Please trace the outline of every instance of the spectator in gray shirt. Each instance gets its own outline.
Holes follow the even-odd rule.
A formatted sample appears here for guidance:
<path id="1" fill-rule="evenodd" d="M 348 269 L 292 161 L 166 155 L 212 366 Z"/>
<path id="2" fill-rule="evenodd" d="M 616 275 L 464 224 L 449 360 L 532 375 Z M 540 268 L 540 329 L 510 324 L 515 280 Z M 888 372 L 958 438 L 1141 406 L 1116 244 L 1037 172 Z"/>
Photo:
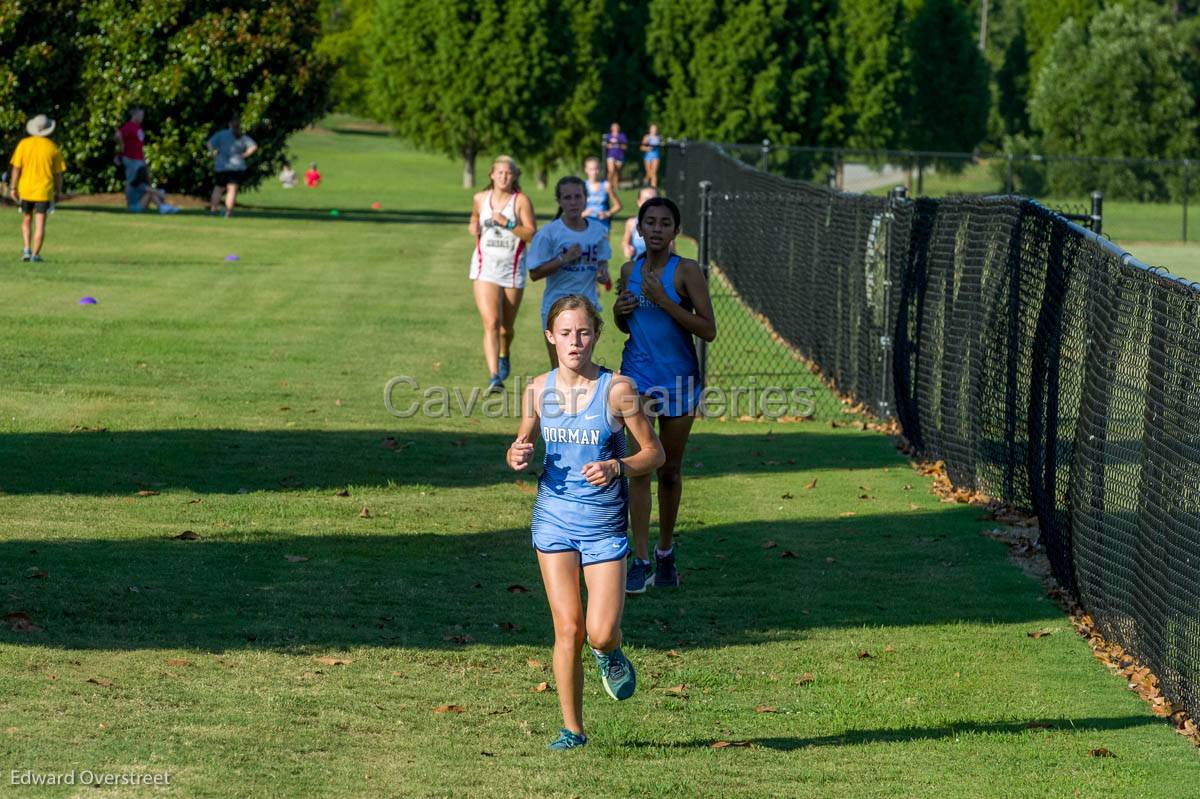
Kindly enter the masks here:
<path id="1" fill-rule="evenodd" d="M 210 213 L 216 214 L 220 208 L 222 192 L 224 192 L 225 218 L 231 217 L 235 206 L 237 191 L 244 178 L 247 168 L 246 160 L 257 151 L 257 144 L 247 135 L 242 132 L 240 120 L 236 115 L 230 121 L 227 128 L 217 132 L 207 142 L 209 154 L 215 158 L 215 173 L 214 186 L 210 202 Z"/>

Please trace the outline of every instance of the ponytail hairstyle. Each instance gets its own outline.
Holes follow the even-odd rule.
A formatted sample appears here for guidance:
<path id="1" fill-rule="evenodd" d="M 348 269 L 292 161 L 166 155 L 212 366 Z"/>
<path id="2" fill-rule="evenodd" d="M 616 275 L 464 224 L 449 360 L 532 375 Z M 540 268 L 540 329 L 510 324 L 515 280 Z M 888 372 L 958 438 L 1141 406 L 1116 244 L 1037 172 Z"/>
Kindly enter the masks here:
<path id="1" fill-rule="evenodd" d="M 578 185 L 585 195 L 587 191 L 585 180 L 573 175 L 569 175 L 560 178 L 555 187 L 555 195 L 556 201 L 561 201 L 562 192 L 565 187 L 572 184 Z M 562 213 L 561 202 L 554 218 L 557 219 L 561 217 Z"/>
<path id="2" fill-rule="evenodd" d="M 514 176 L 512 186 L 514 193 L 520 193 L 521 189 L 519 181 L 521 170 L 515 159 L 511 156 L 502 154 L 497 156 L 493 161 L 489 173 L 489 182 L 484 190 L 490 190 L 494 188 L 493 181 L 490 176 L 491 171 L 498 165 L 503 163 L 509 167 Z"/>
<path id="3" fill-rule="evenodd" d="M 563 296 L 554 301 L 547 314 L 546 320 L 546 331 L 553 331 L 553 326 L 557 316 L 568 310 L 584 310 L 590 318 L 595 336 L 598 338 L 603 327 L 603 320 L 595 305 L 587 298 L 581 295 L 575 294 Z"/>

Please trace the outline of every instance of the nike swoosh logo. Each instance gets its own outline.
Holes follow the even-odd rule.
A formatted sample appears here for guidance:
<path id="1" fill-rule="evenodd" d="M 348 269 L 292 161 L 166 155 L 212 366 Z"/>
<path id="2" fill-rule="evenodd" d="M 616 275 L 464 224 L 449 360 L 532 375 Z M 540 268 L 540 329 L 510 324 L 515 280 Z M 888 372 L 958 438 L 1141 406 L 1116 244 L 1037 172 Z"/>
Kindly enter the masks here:
<path id="1" fill-rule="evenodd" d="M 585 419 L 587 420 L 591 420 L 598 419 L 600 415 L 599 414 L 596 414 L 592 415 L 585 415 Z"/>

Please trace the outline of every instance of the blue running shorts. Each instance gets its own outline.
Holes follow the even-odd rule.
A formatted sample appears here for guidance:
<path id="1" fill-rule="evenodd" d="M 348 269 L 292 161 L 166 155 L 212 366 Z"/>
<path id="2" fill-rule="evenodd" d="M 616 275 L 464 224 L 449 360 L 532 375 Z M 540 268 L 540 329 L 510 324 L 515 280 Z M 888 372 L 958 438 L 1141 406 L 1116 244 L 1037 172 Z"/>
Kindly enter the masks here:
<path id="1" fill-rule="evenodd" d="M 569 537 L 564 533 L 543 530 L 533 534 L 532 541 L 534 548 L 543 553 L 554 553 L 574 551 L 580 554 L 581 567 L 626 558 L 630 550 L 627 534 L 614 535 L 594 540 L 581 540 Z"/>

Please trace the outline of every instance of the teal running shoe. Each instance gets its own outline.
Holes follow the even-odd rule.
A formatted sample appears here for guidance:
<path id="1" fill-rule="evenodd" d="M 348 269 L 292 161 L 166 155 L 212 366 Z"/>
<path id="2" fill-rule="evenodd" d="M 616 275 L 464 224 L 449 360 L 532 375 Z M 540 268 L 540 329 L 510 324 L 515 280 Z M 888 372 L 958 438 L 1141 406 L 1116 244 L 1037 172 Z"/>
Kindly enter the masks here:
<path id="1" fill-rule="evenodd" d="M 547 746 L 553 750 L 566 750 L 581 747 L 587 744 L 588 739 L 586 735 L 580 733 L 576 733 L 566 728 L 562 728 L 558 738 Z"/>
<path id="2" fill-rule="evenodd" d="M 499 356 L 498 363 L 498 376 L 501 381 L 506 380 L 510 373 L 510 361 L 509 356 Z"/>
<path id="3" fill-rule="evenodd" d="M 630 698 L 636 690 L 636 672 L 632 664 L 618 647 L 608 653 L 600 653 L 593 650 L 601 675 L 604 689 L 611 698 L 620 701 Z"/>

